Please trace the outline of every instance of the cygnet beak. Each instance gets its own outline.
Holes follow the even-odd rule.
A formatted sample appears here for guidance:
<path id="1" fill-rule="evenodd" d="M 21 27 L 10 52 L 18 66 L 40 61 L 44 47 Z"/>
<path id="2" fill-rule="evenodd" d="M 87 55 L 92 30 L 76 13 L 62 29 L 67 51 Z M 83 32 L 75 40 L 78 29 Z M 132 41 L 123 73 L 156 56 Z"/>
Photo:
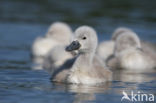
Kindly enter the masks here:
<path id="1" fill-rule="evenodd" d="M 70 45 L 66 47 L 66 51 L 70 51 L 77 50 L 81 47 L 81 44 L 77 41 L 73 41 Z"/>

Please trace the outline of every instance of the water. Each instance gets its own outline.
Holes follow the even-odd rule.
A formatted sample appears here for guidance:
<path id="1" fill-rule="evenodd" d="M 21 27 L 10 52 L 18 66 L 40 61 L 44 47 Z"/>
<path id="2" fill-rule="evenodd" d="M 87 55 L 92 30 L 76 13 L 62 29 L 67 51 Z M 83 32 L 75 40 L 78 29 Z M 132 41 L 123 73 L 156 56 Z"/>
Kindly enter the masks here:
<path id="1" fill-rule="evenodd" d="M 0 3 L 0 103 L 55 103 L 59 102 L 64 103 L 68 103 L 72 102 L 76 103 L 80 102 L 87 103 L 95 103 L 93 102 L 102 103 L 116 103 L 121 102 L 122 94 L 123 90 L 129 93 L 133 90 L 134 91 L 139 91 L 145 93 L 156 94 L 156 72 L 152 71 L 147 73 L 130 73 L 126 71 L 118 71 L 114 72 L 115 79 L 110 83 L 105 84 L 98 86 L 83 86 L 64 84 L 60 84 L 52 83 L 49 79 L 50 75 L 43 70 L 39 71 L 31 70 L 31 66 L 30 49 L 32 43 L 35 38 L 40 35 L 44 35 L 49 25 L 54 21 L 64 21 L 70 24 L 74 31 L 76 27 L 84 24 L 92 26 L 97 30 L 100 41 L 110 39 L 110 35 L 116 27 L 125 26 L 130 28 L 137 32 L 140 38 L 151 42 L 156 43 L 156 14 L 155 12 L 156 8 L 156 4 L 155 0 L 117 0 L 119 1 L 113 0 L 104 1 L 102 0 L 95 1 L 83 0 L 77 1 L 67 0 L 69 1 L 63 0 L 59 2 L 47 0 L 42 1 L 36 0 L 1 0 Z M 124 101 L 125 103 L 128 101 Z"/>

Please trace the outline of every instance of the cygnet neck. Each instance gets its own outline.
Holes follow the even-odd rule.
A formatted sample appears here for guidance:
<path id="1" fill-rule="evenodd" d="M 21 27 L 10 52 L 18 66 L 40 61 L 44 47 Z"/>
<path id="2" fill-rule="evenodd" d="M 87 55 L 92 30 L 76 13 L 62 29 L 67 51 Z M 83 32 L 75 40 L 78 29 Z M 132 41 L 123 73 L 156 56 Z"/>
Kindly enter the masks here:
<path id="1" fill-rule="evenodd" d="M 94 52 L 92 51 L 93 52 L 88 52 L 80 53 L 78 57 L 76 62 L 80 65 L 87 66 L 87 67 L 92 66 L 93 62 L 94 54 L 95 56 L 95 50 Z"/>

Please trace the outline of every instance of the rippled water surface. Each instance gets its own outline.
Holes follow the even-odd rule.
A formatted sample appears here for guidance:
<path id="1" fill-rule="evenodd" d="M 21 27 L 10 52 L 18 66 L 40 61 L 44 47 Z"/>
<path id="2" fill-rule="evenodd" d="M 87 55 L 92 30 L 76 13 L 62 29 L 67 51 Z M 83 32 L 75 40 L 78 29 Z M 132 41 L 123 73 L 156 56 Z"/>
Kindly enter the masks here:
<path id="1" fill-rule="evenodd" d="M 70 24 L 73 30 L 77 27 L 84 24 L 92 26 L 97 30 L 100 41 L 110 39 L 111 34 L 115 28 L 121 26 L 125 26 L 130 28 L 134 30 L 138 34 L 141 39 L 156 43 L 156 4 L 155 0 L 107 0 L 109 1 L 101 0 L 94 1 L 86 0 L 82 0 L 78 1 L 72 0 L 63 0 L 59 2 L 47 0 L 42 1 L 40 0 L 1 0 L 0 3 L 0 103 L 55 103 L 59 102 L 64 103 L 72 103 L 70 102 L 79 103 L 81 102 L 86 103 L 120 103 L 123 95 L 122 92 L 123 90 L 130 94 L 132 90 L 137 93 L 139 91 L 143 93 L 152 94 L 156 95 L 156 72 L 152 71 L 143 73 L 139 73 L 123 71 L 114 71 L 114 79 L 112 82 L 98 86 L 83 86 L 64 84 L 60 84 L 52 83 L 49 79 L 50 75 L 43 70 L 39 71 L 31 70 L 31 66 L 32 64 L 30 56 L 30 48 L 33 41 L 37 36 L 45 34 L 48 27 L 52 22 L 57 21 L 64 21 Z M 125 100 L 124 103 L 129 102 Z"/>

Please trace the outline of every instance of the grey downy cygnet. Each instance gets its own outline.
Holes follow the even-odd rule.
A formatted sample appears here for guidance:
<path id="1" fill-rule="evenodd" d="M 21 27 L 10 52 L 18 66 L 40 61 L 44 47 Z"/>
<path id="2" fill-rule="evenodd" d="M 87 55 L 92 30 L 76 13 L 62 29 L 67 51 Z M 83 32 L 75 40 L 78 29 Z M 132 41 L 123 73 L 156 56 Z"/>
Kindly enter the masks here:
<path id="1" fill-rule="evenodd" d="M 32 57 L 34 58 L 32 58 L 35 63 L 37 63 L 42 64 L 43 62 L 44 57 L 48 54 L 49 51 L 57 45 L 64 45 L 69 44 L 72 34 L 72 30 L 71 29 L 66 23 L 60 22 L 56 22 L 54 23 L 49 27 L 48 31 L 44 37 L 37 37 L 32 45 Z"/>
<path id="2" fill-rule="evenodd" d="M 110 40 L 104 41 L 100 43 L 97 49 L 97 53 L 104 61 L 110 56 L 113 54 L 114 46 L 114 42 L 119 35 L 124 32 L 129 32 L 133 31 L 129 29 L 124 27 L 119 27 L 121 28 L 117 28 L 112 35 L 112 39 Z"/>
<path id="3" fill-rule="evenodd" d="M 52 81 L 61 82 L 65 82 L 79 84 L 84 84 L 93 85 L 104 82 L 109 81 L 112 79 L 112 72 L 106 66 L 103 62 L 95 53 L 97 46 L 98 41 L 96 33 L 94 29 L 90 27 L 86 26 L 82 26 L 75 30 L 75 36 L 73 42 L 68 46 L 67 46 L 66 50 L 70 52 L 77 50 L 79 54 L 78 55 L 73 63 L 73 65 L 69 68 L 68 69 L 63 67 L 63 68 L 56 70 L 57 72 L 52 75 Z"/>
<path id="4" fill-rule="evenodd" d="M 143 51 L 141 45 L 139 37 L 133 32 L 123 32 L 125 33 L 121 33 L 117 38 L 115 42 L 114 53 L 114 57 L 113 57 L 109 59 L 108 58 L 107 65 L 110 67 L 116 69 L 114 68 L 119 68 L 123 69 L 141 71 L 139 70 L 143 71 L 141 70 L 147 70 L 155 67 L 155 63 L 154 63 L 155 61 L 148 55 Z"/>
<path id="5" fill-rule="evenodd" d="M 105 41 L 99 44 L 97 51 L 97 53 L 105 62 L 111 55 L 112 57 L 113 51 L 114 53 L 114 48 L 115 42 L 118 37 L 119 36 L 124 33 L 127 34 L 125 33 L 131 32 L 135 33 L 135 32 L 128 28 L 124 27 L 120 27 L 116 29 L 112 35 L 112 39 L 108 41 Z M 148 55 L 155 60 L 155 64 L 156 62 L 156 44 L 141 40 L 142 50 Z"/>

